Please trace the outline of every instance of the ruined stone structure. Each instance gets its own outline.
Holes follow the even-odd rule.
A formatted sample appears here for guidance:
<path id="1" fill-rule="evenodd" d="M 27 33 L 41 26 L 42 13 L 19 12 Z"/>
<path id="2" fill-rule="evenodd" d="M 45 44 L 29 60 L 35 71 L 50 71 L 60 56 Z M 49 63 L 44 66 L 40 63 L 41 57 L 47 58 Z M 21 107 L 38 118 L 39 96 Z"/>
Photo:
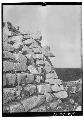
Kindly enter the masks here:
<path id="1" fill-rule="evenodd" d="M 3 70 L 3 112 L 11 112 L 9 113 L 16 112 L 46 112 L 50 110 L 48 109 L 54 109 L 60 103 L 62 98 L 67 98 L 67 93 L 63 86 L 62 82 L 63 81 L 59 79 L 49 58 L 49 57 L 53 58 L 54 56 L 50 51 L 50 46 L 42 47 L 41 40 L 42 40 L 42 36 L 40 32 L 34 33 L 28 33 L 24 34 L 19 31 L 19 28 L 16 28 L 9 22 L 6 23 L 3 23 Z"/>

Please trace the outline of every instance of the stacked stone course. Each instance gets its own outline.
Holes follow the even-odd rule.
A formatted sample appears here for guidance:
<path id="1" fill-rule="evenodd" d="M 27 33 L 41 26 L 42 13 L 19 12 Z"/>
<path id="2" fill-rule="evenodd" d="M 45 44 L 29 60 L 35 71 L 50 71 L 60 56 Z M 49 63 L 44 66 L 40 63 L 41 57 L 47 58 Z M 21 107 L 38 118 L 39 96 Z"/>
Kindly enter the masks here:
<path id="1" fill-rule="evenodd" d="M 24 34 L 19 31 L 20 30 L 16 28 L 9 22 L 5 23 L 4 22 L 3 31 L 3 112 L 11 112 L 9 113 L 16 112 L 46 112 L 48 109 L 48 107 L 53 109 L 54 106 L 54 108 L 61 102 L 60 99 L 63 98 L 67 98 L 67 93 L 64 88 L 62 84 L 62 82 L 58 77 L 50 60 L 49 57 L 52 57 L 53 59 L 54 55 L 50 52 L 50 47 L 46 46 L 47 47 L 42 47 L 42 43 L 41 45 L 42 40 L 42 36 L 40 32 L 34 33 L 30 33 Z"/>

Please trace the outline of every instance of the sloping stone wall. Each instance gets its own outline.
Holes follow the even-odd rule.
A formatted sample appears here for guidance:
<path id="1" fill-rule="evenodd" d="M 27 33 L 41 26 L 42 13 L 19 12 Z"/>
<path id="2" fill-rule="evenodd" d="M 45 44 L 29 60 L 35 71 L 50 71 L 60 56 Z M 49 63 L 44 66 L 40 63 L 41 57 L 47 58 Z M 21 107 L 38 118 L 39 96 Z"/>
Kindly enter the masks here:
<path id="1" fill-rule="evenodd" d="M 60 102 L 61 104 L 61 98 L 67 98 L 67 93 L 64 88 L 62 82 L 58 77 L 50 60 L 49 57 L 52 57 L 53 59 L 54 55 L 50 52 L 50 47 L 47 46 L 43 48 L 41 45 L 42 40 L 42 36 L 40 32 L 35 33 L 29 33 L 23 34 L 9 22 L 5 23 L 4 22 L 3 31 L 3 112 L 46 112 L 50 110 L 48 109 L 55 109 Z"/>

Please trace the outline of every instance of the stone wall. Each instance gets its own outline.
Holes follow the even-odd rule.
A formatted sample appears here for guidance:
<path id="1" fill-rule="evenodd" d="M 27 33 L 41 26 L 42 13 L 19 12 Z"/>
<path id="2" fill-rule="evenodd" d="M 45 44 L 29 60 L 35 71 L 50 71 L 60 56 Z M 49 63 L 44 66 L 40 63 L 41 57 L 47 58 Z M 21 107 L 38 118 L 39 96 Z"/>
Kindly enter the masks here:
<path id="1" fill-rule="evenodd" d="M 41 41 L 42 42 L 42 36 L 40 32 L 34 33 L 28 33 L 24 34 L 19 31 L 20 30 L 16 28 L 9 22 L 6 23 L 4 23 L 3 28 L 3 112 L 46 112 L 50 110 L 48 109 L 52 109 L 52 110 L 56 109 L 57 105 L 61 103 L 61 99 L 63 98 L 67 98 L 67 93 L 64 88 L 62 82 L 58 77 L 50 60 L 49 57 L 53 58 L 54 56 L 50 51 L 50 47 L 46 46 L 47 47 L 42 47 Z"/>

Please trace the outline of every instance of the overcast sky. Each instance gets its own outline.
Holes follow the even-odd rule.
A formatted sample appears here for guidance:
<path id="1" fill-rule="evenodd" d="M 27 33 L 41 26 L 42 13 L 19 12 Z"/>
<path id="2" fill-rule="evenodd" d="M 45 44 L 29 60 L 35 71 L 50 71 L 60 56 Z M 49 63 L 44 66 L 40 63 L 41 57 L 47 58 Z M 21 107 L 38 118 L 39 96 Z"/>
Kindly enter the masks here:
<path id="1" fill-rule="evenodd" d="M 80 51 L 81 45 L 80 47 L 81 41 L 81 6 L 79 5 L 50 5 L 46 6 L 34 5 L 4 5 L 3 8 L 3 20 L 6 21 L 10 21 L 15 25 L 16 25 L 20 26 L 23 31 L 27 32 L 29 31 L 34 32 L 38 30 L 40 30 L 41 31 L 43 36 L 42 45 L 50 45 L 51 49 L 51 50 L 55 55 L 56 57 L 53 59 L 51 59 L 52 62 L 55 67 L 60 68 L 80 68 L 81 66 L 81 60 Z"/>

